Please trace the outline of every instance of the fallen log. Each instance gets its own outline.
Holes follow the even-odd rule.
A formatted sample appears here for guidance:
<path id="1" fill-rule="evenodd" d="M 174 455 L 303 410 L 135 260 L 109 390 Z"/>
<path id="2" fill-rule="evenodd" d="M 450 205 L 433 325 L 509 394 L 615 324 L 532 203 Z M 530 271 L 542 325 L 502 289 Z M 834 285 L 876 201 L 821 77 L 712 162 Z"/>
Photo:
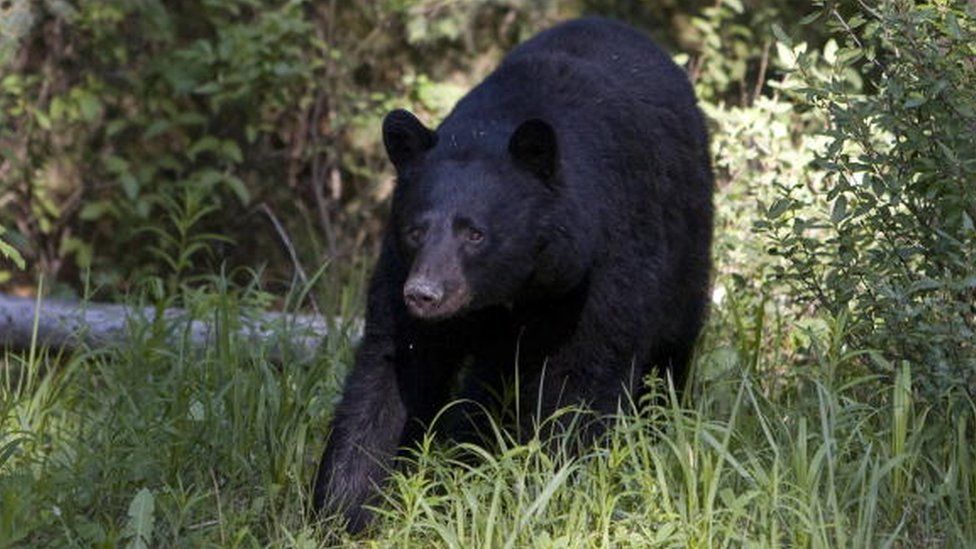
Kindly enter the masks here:
<path id="1" fill-rule="evenodd" d="M 153 330 L 135 330 L 137 326 L 149 326 L 156 320 L 157 310 L 152 307 L 131 307 L 125 305 L 55 300 L 16 297 L 0 294 L 0 348 L 28 349 L 33 345 L 71 350 L 81 348 L 101 348 L 152 335 Z M 264 312 L 251 316 L 244 316 L 238 319 L 236 333 L 238 338 L 267 344 L 268 357 L 273 360 L 311 358 L 328 330 L 328 322 L 322 316 L 271 312 Z M 191 348 L 202 349 L 214 345 L 219 332 L 217 322 L 192 318 L 185 309 L 171 308 L 163 312 L 167 344 L 187 343 Z"/>

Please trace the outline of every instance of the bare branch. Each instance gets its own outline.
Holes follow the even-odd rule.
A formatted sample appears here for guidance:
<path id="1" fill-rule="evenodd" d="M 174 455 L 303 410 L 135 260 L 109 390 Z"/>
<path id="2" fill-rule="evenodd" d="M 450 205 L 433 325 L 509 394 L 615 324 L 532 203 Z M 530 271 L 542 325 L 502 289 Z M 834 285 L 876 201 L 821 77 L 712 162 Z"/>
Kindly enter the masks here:
<path id="1" fill-rule="evenodd" d="M 303 286 L 307 288 L 309 285 L 309 279 L 298 257 L 297 252 L 283 225 L 271 209 L 266 203 L 262 203 L 260 207 L 270 220 L 288 252 L 297 274 Z M 317 316 L 321 316 L 321 313 L 315 300 L 308 294 L 308 300 Z"/>

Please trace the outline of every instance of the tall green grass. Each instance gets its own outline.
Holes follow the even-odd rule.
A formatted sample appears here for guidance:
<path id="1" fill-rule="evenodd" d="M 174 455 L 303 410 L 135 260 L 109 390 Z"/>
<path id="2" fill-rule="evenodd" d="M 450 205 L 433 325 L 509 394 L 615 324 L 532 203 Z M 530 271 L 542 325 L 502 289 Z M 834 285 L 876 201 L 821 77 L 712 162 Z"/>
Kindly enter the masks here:
<path id="1" fill-rule="evenodd" d="M 433 435 L 420 443 L 389 483 L 375 528 L 354 541 L 343 536 L 335 519 L 316 526 L 307 521 L 304 503 L 342 378 L 351 361 L 352 326 L 336 326 L 316 360 L 272 364 L 263 342 L 237 340 L 232 321 L 249 300 L 218 284 L 206 297 L 208 312 L 227 326 L 213 347 L 200 351 L 151 336 L 171 326 L 134 326 L 131 340 L 114 348 L 60 355 L 41 349 L 3 355 L 0 377 L 0 546 L 299 546 L 342 545 L 478 547 L 757 546 L 847 547 L 967 545 L 976 538 L 976 473 L 974 469 L 976 405 L 962 394 L 947 394 L 935 402 L 914 401 L 912 387 L 925 365 L 893 364 L 890 376 L 867 375 L 864 361 L 882 359 L 842 346 L 843 321 L 821 322 L 815 330 L 790 325 L 765 306 L 728 301 L 717 307 L 696 359 L 697 375 L 682 404 L 661 381 L 642 403 L 625 403 L 602 444 L 571 455 L 559 439 L 518 444 L 499 431 L 497 451 L 441 445 Z M 331 312 L 356 316 L 356 287 L 334 301 Z"/>

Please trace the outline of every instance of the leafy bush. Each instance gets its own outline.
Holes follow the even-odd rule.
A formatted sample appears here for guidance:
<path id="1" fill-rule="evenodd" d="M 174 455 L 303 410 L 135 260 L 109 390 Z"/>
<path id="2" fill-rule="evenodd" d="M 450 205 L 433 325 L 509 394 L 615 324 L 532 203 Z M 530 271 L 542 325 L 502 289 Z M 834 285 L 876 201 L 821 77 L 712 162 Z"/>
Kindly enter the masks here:
<path id="1" fill-rule="evenodd" d="M 780 180 L 778 198 L 768 206 L 767 217 L 758 227 L 771 241 L 771 251 L 785 260 L 778 266 L 777 277 L 790 283 L 796 299 L 816 303 L 834 315 L 848 315 L 853 339 L 887 357 L 876 361 L 882 369 L 890 371 L 889 362 L 904 360 L 925 365 L 927 390 L 940 390 L 960 382 L 976 389 L 976 307 L 976 146 L 976 5 L 962 0 L 933 0 L 929 2 L 890 1 L 871 9 L 863 4 L 846 16 L 830 1 L 818 13 L 834 32 L 840 48 L 831 43 L 820 52 L 808 51 L 804 44 L 793 46 L 783 34 L 780 54 L 794 64 L 794 71 L 785 85 L 808 107 L 824 116 L 826 145 L 817 151 L 814 167 L 824 173 L 819 180 Z M 871 84 L 862 86 L 852 72 L 865 77 Z"/>
<path id="2" fill-rule="evenodd" d="M 295 96 L 310 85 L 316 65 L 309 62 L 311 27 L 302 20 L 301 4 L 287 3 L 257 11 L 244 2 L 204 2 L 191 8 L 167 8 L 157 2 L 106 2 L 82 2 L 77 9 L 38 13 L 40 21 L 12 71 L 0 83 L 0 112 L 4 118 L 2 138 L 11 145 L 5 159 L 4 190 L 12 196 L 13 218 L 25 251 L 41 272 L 55 275 L 68 263 L 86 270 L 94 261 L 110 259 L 112 264 L 97 264 L 98 282 L 117 285 L 119 276 L 134 271 L 180 274 L 180 267 L 198 254 L 192 253 L 174 266 L 172 244 L 183 244 L 182 251 L 200 252 L 204 247 L 188 245 L 186 229 L 227 223 L 255 194 L 244 181 L 264 155 L 245 158 L 259 138 L 271 139 L 274 127 L 287 117 Z"/>
<path id="3" fill-rule="evenodd" d="M 378 211 L 392 186 L 378 141 L 378 120 L 393 104 L 391 97 L 407 97 L 416 111 L 440 116 L 460 96 L 469 80 L 485 72 L 470 71 L 481 49 L 497 57 L 549 12 L 548 3 L 520 8 L 498 1 L 454 5 L 432 0 L 315 4 L 301 0 L 245 0 L 178 3 L 94 0 L 81 2 L 4 3 L 0 8 L 12 30 L 0 29 L 0 61 L 5 68 L 0 87 L 0 224 L 11 229 L 4 238 L 22 251 L 34 273 L 76 283 L 90 267 L 96 286 L 122 290 L 148 273 L 165 277 L 172 285 L 194 273 L 211 272 L 219 261 L 255 265 L 279 254 L 274 263 L 290 273 L 293 267 L 267 217 L 274 215 L 296 236 L 301 258 L 318 264 L 326 258 L 358 256 L 380 230 Z"/>

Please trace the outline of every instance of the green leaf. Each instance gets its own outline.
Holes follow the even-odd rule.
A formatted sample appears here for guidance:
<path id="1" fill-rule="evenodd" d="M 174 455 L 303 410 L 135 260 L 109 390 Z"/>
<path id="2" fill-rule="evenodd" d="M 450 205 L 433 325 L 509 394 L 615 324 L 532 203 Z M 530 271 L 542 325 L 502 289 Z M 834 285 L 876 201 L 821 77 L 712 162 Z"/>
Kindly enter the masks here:
<path id="1" fill-rule="evenodd" d="M 146 488 L 142 488 L 134 497 L 130 503 L 127 514 L 129 518 L 124 531 L 130 540 L 128 545 L 129 549 L 149 549 L 154 527 L 154 498 L 152 492 Z"/>
<path id="2" fill-rule="evenodd" d="M 784 198 L 780 198 L 772 204 L 766 214 L 768 219 L 775 219 L 779 217 L 788 210 L 792 202 L 790 199 Z"/>
<path id="3" fill-rule="evenodd" d="M 29 439 L 24 436 L 12 438 L 0 445 L 0 468 L 2 468 L 5 462 L 9 460 L 20 445 Z M 2 241 L 0 241 L 0 246 L 2 246 Z"/>
<path id="4" fill-rule="evenodd" d="M 222 151 L 224 155 L 236 163 L 241 163 L 243 160 L 242 152 L 239 146 L 235 141 L 229 139 L 223 141 L 222 147 Z"/>
<path id="5" fill-rule="evenodd" d="M 90 267 L 92 262 L 93 252 L 92 246 L 86 242 L 76 237 L 64 236 L 62 239 L 59 250 L 59 255 L 63 257 L 71 254 L 75 254 L 75 263 L 82 269 L 86 269 Z"/>
<path id="6" fill-rule="evenodd" d="M 2 239 L 0 239 L 0 256 L 7 258 L 14 262 L 18 269 L 24 270 L 26 266 L 24 259 L 17 249 L 6 242 Z"/>
<path id="7" fill-rule="evenodd" d="M 115 135 L 126 128 L 129 124 L 129 120 L 122 118 L 114 119 L 107 123 L 105 130 L 107 137 L 111 137 Z"/>
<path id="8" fill-rule="evenodd" d="M 57 96 L 53 98 L 52 97 L 49 108 L 49 115 L 52 119 L 59 120 L 63 118 L 67 110 L 67 105 L 62 97 Z"/>
<path id="9" fill-rule="evenodd" d="M 79 212 L 79 218 L 84 221 L 93 221 L 103 217 L 112 210 L 112 204 L 106 200 L 100 200 L 85 204 Z"/>
<path id="10" fill-rule="evenodd" d="M 105 167 L 110 173 L 117 174 L 127 173 L 129 170 L 128 162 L 122 158 L 114 155 L 105 156 L 104 163 Z"/>
<path id="11" fill-rule="evenodd" d="M 837 52 L 837 59 L 840 64 L 851 64 L 858 60 L 864 56 L 864 51 L 860 48 L 839 48 Z"/>
<path id="12" fill-rule="evenodd" d="M 946 28 L 950 37 L 957 40 L 962 38 L 963 34 L 958 21 L 954 13 L 949 12 L 946 17 Z"/>
<path id="13" fill-rule="evenodd" d="M 150 140 L 168 130 L 171 126 L 171 122 L 168 120 L 154 120 L 143 133 L 143 140 Z"/>
<path id="14" fill-rule="evenodd" d="M 40 109 L 35 109 L 33 112 L 36 120 L 39 126 L 43 129 L 49 131 L 51 128 L 51 120 L 49 116 Z"/>
<path id="15" fill-rule="evenodd" d="M 815 11 L 803 17 L 798 23 L 802 26 L 806 26 L 812 23 L 817 20 L 822 16 L 823 12 L 821 11 Z"/>
<path id="16" fill-rule="evenodd" d="M 198 112 L 192 111 L 188 111 L 175 115 L 174 122 L 182 126 L 197 126 L 205 124 L 207 122 L 207 118 Z"/>
<path id="17" fill-rule="evenodd" d="M 919 95 L 914 95 L 907 100 L 904 104 L 904 107 L 909 109 L 916 108 L 926 103 L 927 99 L 923 96 Z"/>
<path id="18" fill-rule="evenodd" d="M 976 289 L 976 275 L 970 276 L 961 281 L 958 286 L 961 289 L 965 290 L 969 290 Z"/>
<path id="19" fill-rule="evenodd" d="M 81 114 L 83 119 L 88 122 L 91 122 L 97 119 L 100 115 L 102 106 L 100 100 L 93 94 L 87 91 L 78 94 L 78 102 Z"/>
<path id="20" fill-rule="evenodd" d="M 835 224 L 839 223 L 847 217 L 847 199 L 845 195 L 841 194 L 835 199 L 831 215 L 831 221 Z"/>
<path id="21" fill-rule="evenodd" d="M 206 415 L 204 405 L 198 400 L 194 400 L 190 406 L 189 406 L 187 415 L 189 420 L 198 422 L 205 419 Z"/>
<path id="22" fill-rule="evenodd" d="M 938 281 L 928 278 L 917 281 L 909 287 L 909 294 L 934 290 L 941 288 L 942 284 Z"/>
<path id="23" fill-rule="evenodd" d="M 135 203 L 135 207 L 136 213 L 138 217 L 144 219 L 148 218 L 151 211 L 151 203 L 147 200 L 140 200 Z"/>
<path id="24" fill-rule="evenodd" d="M 778 41 L 784 44 L 788 47 L 792 47 L 792 40 L 785 32 L 779 24 L 773 23 L 771 26 L 771 30 Z"/>
<path id="25" fill-rule="evenodd" d="M 827 63 L 831 64 L 835 64 L 837 60 L 838 44 L 832 39 L 825 44 L 823 51 L 824 59 Z"/>
<path id="26" fill-rule="evenodd" d="M 239 178 L 228 173 L 224 178 L 224 182 L 228 187 L 236 196 L 243 206 L 250 202 L 250 194 L 244 182 Z"/>
<path id="27" fill-rule="evenodd" d="M 216 93 L 220 91 L 221 87 L 218 82 L 208 82 L 208 83 L 198 86 L 193 90 L 196 94 L 208 95 Z"/>
<path id="28" fill-rule="evenodd" d="M 119 181 L 127 198 L 134 201 L 139 195 L 140 187 L 138 180 L 130 173 L 125 173 L 120 176 Z"/>
<path id="29" fill-rule="evenodd" d="M 208 135 L 196 141 L 187 152 L 188 157 L 192 160 L 196 160 L 196 158 L 200 153 L 208 151 L 214 151 L 219 149 L 221 144 L 220 141 L 216 137 Z"/>
<path id="30" fill-rule="evenodd" d="M 782 42 L 777 42 L 775 46 L 777 51 L 777 58 L 782 66 L 787 69 L 794 69 L 797 64 L 797 58 L 790 46 L 786 43 Z"/>

